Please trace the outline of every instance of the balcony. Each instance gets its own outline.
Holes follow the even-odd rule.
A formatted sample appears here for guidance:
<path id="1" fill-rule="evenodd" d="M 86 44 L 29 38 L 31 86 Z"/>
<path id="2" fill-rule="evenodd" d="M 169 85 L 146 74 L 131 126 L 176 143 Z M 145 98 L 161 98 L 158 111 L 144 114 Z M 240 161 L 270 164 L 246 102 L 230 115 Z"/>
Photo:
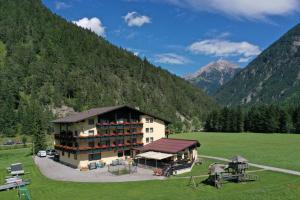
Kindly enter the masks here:
<path id="1" fill-rule="evenodd" d="M 105 123 L 107 122 L 104 122 L 100 123 L 95 124 L 99 127 L 107 128 L 111 127 L 114 128 L 118 126 L 128 127 L 132 126 L 137 127 L 142 127 L 143 125 L 143 123 L 141 122 L 113 122 Z"/>
<path id="2" fill-rule="evenodd" d="M 58 139 L 67 140 L 75 140 L 74 136 L 72 135 L 58 134 L 54 134 L 54 138 L 60 140 Z"/>
<path id="3" fill-rule="evenodd" d="M 77 153 L 75 152 L 82 153 L 94 153 L 106 151 L 119 150 L 126 150 L 131 148 L 132 147 L 136 147 L 143 146 L 143 144 L 142 142 L 139 142 L 135 143 L 129 143 L 121 144 L 113 145 L 115 144 L 108 145 L 104 145 L 91 147 L 87 146 L 76 147 L 72 147 L 61 145 L 54 145 L 55 149 L 60 150 L 64 150 L 62 151 Z"/>
<path id="4" fill-rule="evenodd" d="M 92 135 L 82 136 L 74 136 L 74 138 L 81 139 L 86 139 L 97 138 L 112 137 L 125 136 L 129 136 L 133 135 L 136 136 L 143 135 L 143 132 L 129 132 L 131 133 L 125 132 L 127 133 L 115 133 L 99 134 Z"/>
<path id="5" fill-rule="evenodd" d="M 88 139 L 103 138 L 116 137 L 133 136 L 142 136 L 143 134 L 143 132 L 126 132 L 124 133 L 117 133 L 99 134 L 92 135 L 82 136 L 64 135 L 56 134 L 54 136 L 55 139 L 59 140 L 76 141 L 76 139 L 81 139 L 83 140 Z"/>

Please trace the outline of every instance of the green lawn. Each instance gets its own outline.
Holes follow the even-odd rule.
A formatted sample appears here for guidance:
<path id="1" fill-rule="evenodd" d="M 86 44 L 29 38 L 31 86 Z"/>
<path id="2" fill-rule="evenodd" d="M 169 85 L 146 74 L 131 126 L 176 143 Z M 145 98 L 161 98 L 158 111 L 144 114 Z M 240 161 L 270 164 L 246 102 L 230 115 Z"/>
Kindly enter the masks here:
<path id="1" fill-rule="evenodd" d="M 133 200 L 155 200 L 160 199 L 181 200 L 185 199 L 194 200 L 221 200 L 225 200 L 229 199 L 240 200 L 250 199 L 257 200 L 277 200 L 281 199 L 290 200 L 295 200 L 300 199 L 300 178 L 295 176 L 269 172 L 256 172 L 255 174 L 259 175 L 260 179 L 259 181 L 242 184 L 231 183 L 225 184 L 221 191 L 210 186 L 202 185 L 195 189 L 187 187 L 188 179 L 179 179 L 173 178 L 163 181 L 148 181 L 138 182 L 116 183 L 82 183 L 62 182 L 50 180 L 40 174 L 38 169 L 34 164 L 29 154 L 30 149 L 19 149 L 17 150 L 4 150 L 0 151 L 0 181 L 3 182 L 4 178 L 7 174 L 5 169 L 10 163 L 17 162 L 22 162 L 26 170 L 31 173 L 25 176 L 32 180 L 32 184 L 29 187 L 34 200 L 92 200 L 96 199 L 107 200 L 117 199 L 124 200 L 128 199 Z M 208 160 L 204 160 L 204 165 L 195 167 L 193 171 L 193 175 L 205 175 L 207 172 L 207 166 L 214 161 Z M 203 152 L 212 144 L 201 138 L 208 137 L 203 134 L 199 135 L 191 134 L 185 134 L 186 138 L 199 137 L 203 145 L 201 148 Z M 10 191 L 0 192 L 0 199 L 7 200 L 17 199 L 17 192 L 14 190 Z M 224 149 L 231 151 L 230 145 L 228 145 L 224 142 Z M 205 178 L 198 178 L 197 181 L 203 180 Z M 231 135 L 227 135 L 222 138 L 231 137 Z M 207 150 L 206 154 L 212 153 Z"/>
<path id="2" fill-rule="evenodd" d="M 190 139 L 197 139 L 201 143 L 201 147 L 199 149 L 199 153 L 205 155 L 216 156 L 228 158 L 238 154 L 243 156 L 253 163 L 270 165 L 272 166 L 286 168 L 300 171 L 300 134 L 266 134 L 244 133 L 188 133 L 184 134 L 172 135 L 172 137 Z"/>

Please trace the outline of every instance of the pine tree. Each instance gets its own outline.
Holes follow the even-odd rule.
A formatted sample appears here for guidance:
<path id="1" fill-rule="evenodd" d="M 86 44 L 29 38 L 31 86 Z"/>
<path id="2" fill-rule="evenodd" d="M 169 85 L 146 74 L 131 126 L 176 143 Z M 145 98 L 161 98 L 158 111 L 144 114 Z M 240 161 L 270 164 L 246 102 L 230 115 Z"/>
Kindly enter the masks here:
<path id="1" fill-rule="evenodd" d="M 36 155 L 37 152 L 41 150 L 45 150 L 46 146 L 46 137 L 45 133 L 40 126 L 39 122 L 38 121 L 34 121 L 32 125 L 32 132 L 33 140 L 33 144 L 32 149 L 33 147 L 33 151 Z"/>
<path id="2" fill-rule="evenodd" d="M 213 131 L 212 118 L 212 113 L 211 113 L 207 115 L 204 125 L 204 130 L 208 132 L 209 132 Z"/>
<path id="3" fill-rule="evenodd" d="M 289 119 L 288 114 L 285 109 L 281 109 L 279 119 L 279 128 L 278 132 L 283 133 L 285 133 L 289 132 Z"/>
<path id="4" fill-rule="evenodd" d="M 219 111 L 215 110 L 216 111 L 212 111 L 211 122 L 212 127 L 212 131 L 216 132 L 220 131 L 220 115 Z"/>
<path id="5" fill-rule="evenodd" d="M 295 109 L 293 116 L 293 121 L 294 129 L 295 133 L 300 133 L 300 107 L 299 107 Z"/>
<path id="6" fill-rule="evenodd" d="M 239 106 L 236 111 L 236 132 L 243 132 L 244 130 L 244 115 L 241 107 Z"/>
<path id="7" fill-rule="evenodd" d="M 224 107 L 221 112 L 220 117 L 220 123 L 221 131 L 224 132 L 230 132 L 230 125 L 229 110 L 227 107 Z"/>

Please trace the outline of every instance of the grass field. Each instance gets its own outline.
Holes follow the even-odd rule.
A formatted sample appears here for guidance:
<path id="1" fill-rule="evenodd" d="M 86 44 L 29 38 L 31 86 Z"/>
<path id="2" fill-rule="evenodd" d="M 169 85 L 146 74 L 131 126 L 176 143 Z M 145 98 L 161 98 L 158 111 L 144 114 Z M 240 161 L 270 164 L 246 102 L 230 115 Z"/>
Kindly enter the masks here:
<path id="1" fill-rule="evenodd" d="M 235 155 L 239 154 L 243 156 L 253 163 L 269 165 L 276 167 L 286 168 L 300 171 L 300 134 L 268 134 L 242 133 L 188 133 L 184 134 L 173 135 L 171 136 L 177 138 L 194 139 L 198 139 L 202 146 L 198 149 L 200 154 L 220 157 L 230 158 Z"/>
<path id="2" fill-rule="evenodd" d="M 281 199 L 290 200 L 295 200 L 300 199 L 300 178 L 295 176 L 264 171 L 254 173 L 260 176 L 260 180 L 255 182 L 251 182 L 244 184 L 227 183 L 222 189 L 218 190 L 210 186 L 202 185 L 196 189 L 186 186 L 189 179 L 176 179 L 176 177 L 163 181 L 148 181 L 138 182 L 116 183 L 82 183 L 62 182 L 50 180 L 43 176 L 34 164 L 30 155 L 30 149 L 17 149 L 15 150 L 4 150 L 0 151 L 0 181 L 2 181 L 7 174 L 5 169 L 10 163 L 17 162 L 22 162 L 27 170 L 31 174 L 25 175 L 33 181 L 29 187 L 33 200 L 70 200 L 77 200 L 82 199 L 86 200 L 99 199 L 103 200 L 114 199 L 148 200 L 167 199 L 178 200 L 187 199 L 192 200 L 196 199 L 215 200 L 220 199 L 225 200 L 229 199 L 240 200 L 250 199 L 261 200 L 277 200 Z M 211 147 L 213 140 L 205 139 L 206 135 L 185 134 L 175 136 L 180 137 L 192 138 L 199 137 L 202 143 L 201 152 L 212 155 L 214 152 L 206 149 Z M 193 171 L 193 175 L 205 175 L 207 172 L 207 167 L 211 160 L 205 160 L 203 165 L 195 167 Z M 10 191 L 0 192 L 0 200 L 17 200 L 17 192 L 14 190 Z M 239 150 L 226 143 L 227 137 L 231 138 L 233 135 L 222 135 L 224 148 L 230 155 L 230 151 Z M 215 150 L 216 156 L 223 156 L 222 151 Z M 203 180 L 205 178 L 198 178 L 197 181 Z M 274 134 L 268 137 L 273 138 Z M 232 140 L 228 139 L 229 143 Z"/>

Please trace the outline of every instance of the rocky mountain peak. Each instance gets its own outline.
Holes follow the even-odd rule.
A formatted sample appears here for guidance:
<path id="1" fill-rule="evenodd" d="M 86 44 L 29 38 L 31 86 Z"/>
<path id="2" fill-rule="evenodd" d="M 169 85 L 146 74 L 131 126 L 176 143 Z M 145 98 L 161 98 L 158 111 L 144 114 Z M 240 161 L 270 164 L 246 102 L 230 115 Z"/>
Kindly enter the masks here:
<path id="1" fill-rule="evenodd" d="M 221 59 L 219 59 L 219 60 L 211 62 L 206 65 L 202 67 L 197 71 L 194 73 L 188 74 L 183 78 L 185 79 L 197 86 L 201 88 L 209 94 L 213 94 L 215 92 L 223 85 L 233 78 L 236 73 L 241 69 L 238 65 L 227 60 Z"/>

